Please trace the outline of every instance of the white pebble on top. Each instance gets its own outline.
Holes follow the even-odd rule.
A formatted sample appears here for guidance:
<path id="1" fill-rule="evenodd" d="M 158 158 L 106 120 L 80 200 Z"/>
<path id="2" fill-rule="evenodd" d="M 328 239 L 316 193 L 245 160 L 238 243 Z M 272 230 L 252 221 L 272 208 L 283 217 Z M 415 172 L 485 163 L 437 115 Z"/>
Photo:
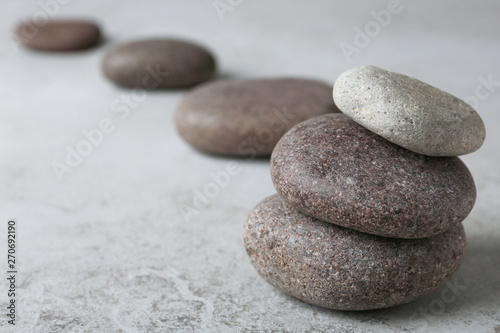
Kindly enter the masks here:
<path id="1" fill-rule="evenodd" d="M 333 97 L 336 104 L 341 111 L 366 128 L 392 142 L 414 152 L 430 156 L 458 156 L 471 153 L 479 149 L 485 140 L 485 126 L 480 116 L 471 106 L 460 99 L 444 91 L 409 76 L 387 71 L 373 66 L 360 66 L 342 73 L 335 83 L 333 91 Z"/>

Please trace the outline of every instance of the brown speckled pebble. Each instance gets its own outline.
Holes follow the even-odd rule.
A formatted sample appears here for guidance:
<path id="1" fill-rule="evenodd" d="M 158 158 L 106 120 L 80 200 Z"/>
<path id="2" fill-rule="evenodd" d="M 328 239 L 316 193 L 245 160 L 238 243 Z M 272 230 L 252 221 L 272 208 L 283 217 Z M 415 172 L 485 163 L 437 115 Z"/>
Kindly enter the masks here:
<path id="1" fill-rule="evenodd" d="M 254 157 L 259 156 L 269 156 L 279 139 L 292 127 L 302 121 L 325 113 L 340 112 L 335 105 L 331 93 L 332 87 L 321 82 L 305 79 L 278 78 L 274 79 L 236 79 L 215 81 L 195 88 L 186 95 L 176 110 L 175 120 L 179 134 L 190 144 L 200 151 L 216 154 Z"/>
<path id="2" fill-rule="evenodd" d="M 468 169 L 458 157 L 430 157 L 417 154 L 396 145 L 371 132 L 341 113 L 316 117 L 298 125 L 287 133 L 276 146 L 271 159 L 271 173 L 274 184 L 279 194 L 288 202 L 307 215 L 345 227 L 372 234 L 398 238 L 420 238 L 439 234 L 465 219 L 475 203 L 476 191 L 473 179 Z"/>
<path id="3" fill-rule="evenodd" d="M 100 39 L 100 29 L 95 23 L 84 20 L 51 20 L 44 24 L 38 24 L 30 21 L 19 24 L 16 30 L 16 34 L 17 38 L 21 43 L 30 48 L 42 51 L 75 51 L 89 48 L 97 45 Z"/>
<path id="4" fill-rule="evenodd" d="M 412 301 L 434 290 L 447 281 L 459 267 L 465 252 L 466 245 L 464 229 L 461 223 L 441 234 L 429 238 L 410 240 L 388 238 L 362 233 L 317 220 L 297 211 L 275 194 L 256 206 L 247 219 L 244 229 L 244 243 L 251 262 L 261 276 L 272 285 L 308 303 L 339 310 L 364 310 L 388 307 Z"/>
<path id="5" fill-rule="evenodd" d="M 109 79 L 122 86 L 139 86 L 147 89 L 188 87 L 207 80 L 214 74 L 216 65 L 215 60 L 211 53 L 204 48 L 190 42 L 173 39 L 150 39 L 127 43 L 111 49 L 105 56 L 103 62 L 103 72 Z"/>

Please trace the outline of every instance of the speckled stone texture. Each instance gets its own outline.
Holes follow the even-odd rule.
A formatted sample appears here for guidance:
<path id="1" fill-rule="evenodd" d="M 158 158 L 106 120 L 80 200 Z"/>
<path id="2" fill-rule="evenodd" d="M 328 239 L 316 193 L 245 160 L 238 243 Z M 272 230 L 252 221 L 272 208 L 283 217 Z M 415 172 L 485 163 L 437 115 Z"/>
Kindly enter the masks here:
<path id="1" fill-rule="evenodd" d="M 186 95 L 176 110 L 175 121 L 179 133 L 186 141 L 197 149 L 206 152 L 216 154 L 254 157 L 259 156 L 269 156 L 279 139 L 293 126 L 307 119 L 327 113 L 340 112 L 334 104 L 331 94 L 332 87 L 321 82 L 303 79 L 283 78 L 273 79 L 236 79 L 215 81 L 195 88 Z"/>
<path id="2" fill-rule="evenodd" d="M 139 86 L 147 89 L 166 88 L 179 88 L 192 86 L 207 80 L 214 74 L 216 66 L 215 60 L 211 53 L 203 47 L 187 41 L 172 39 L 151 39 L 131 42 L 111 49 L 105 56 L 102 65 L 104 73 L 109 79 L 122 86 Z"/>
<path id="3" fill-rule="evenodd" d="M 339 310 L 364 310 L 388 307 L 409 302 L 423 296 L 446 282 L 459 267 L 465 253 L 466 245 L 464 230 L 462 224 L 458 224 L 448 231 L 436 236 L 417 240 L 404 240 L 381 237 L 358 232 L 314 219 L 299 212 L 281 199 L 277 194 L 259 203 L 250 214 L 244 227 L 244 239 L 246 250 L 254 267 L 267 282 L 308 303 Z"/>
<path id="4" fill-rule="evenodd" d="M 307 215 L 342 226 L 371 234 L 399 238 L 420 238 L 439 234 L 465 219 L 475 203 L 476 191 L 473 179 L 468 169 L 458 157 L 431 157 L 417 154 L 396 145 L 369 131 L 343 114 L 332 114 L 317 117 L 297 125 L 282 138 L 274 150 L 271 160 L 271 174 L 276 189 L 285 200 Z"/>
<path id="5" fill-rule="evenodd" d="M 333 95 L 336 104 L 340 110 L 365 127 L 392 142 L 415 152 L 431 156 L 458 156 L 473 152 L 480 148 L 485 138 L 485 127 L 482 120 L 478 114 L 471 106 L 460 99 L 446 92 L 411 77 L 387 71 L 371 66 L 360 66 L 345 72 L 336 80 Z"/>
<path id="6" fill-rule="evenodd" d="M 52 51 L 56 52 L 75 51 L 89 48 L 98 44 L 100 39 L 100 30 L 97 24 L 86 20 L 50 20 L 44 24 L 37 22 L 28 21 L 19 24 L 16 29 L 16 39 L 27 47 L 42 51 Z"/>

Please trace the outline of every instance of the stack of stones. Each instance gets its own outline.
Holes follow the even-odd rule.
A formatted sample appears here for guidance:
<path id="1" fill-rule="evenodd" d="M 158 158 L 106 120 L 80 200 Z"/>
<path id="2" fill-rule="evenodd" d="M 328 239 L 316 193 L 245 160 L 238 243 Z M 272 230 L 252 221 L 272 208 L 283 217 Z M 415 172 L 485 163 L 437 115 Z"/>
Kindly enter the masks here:
<path id="1" fill-rule="evenodd" d="M 298 124 L 281 138 L 271 156 L 272 179 L 279 195 L 272 196 L 259 203 L 249 215 L 244 230 L 245 247 L 252 263 L 261 276 L 271 284 L 308 303 L 339 310 L 362 310 L 388 307 L 412 301 L 438 288 L 458 269 L 465 253 L 465 235 L 462 223 L 473 207 L 476 197 L 475 185 L 469 170 L 457 156 L 473 152 L 481 146 L 485 137 L 484 124 L 476 111 L 460 99 L 416 79 L 370 66 L 363 66 L 344 72 L 335 83 L 333 93 L 335 103 L 343 113 L 323 115 Z"/>

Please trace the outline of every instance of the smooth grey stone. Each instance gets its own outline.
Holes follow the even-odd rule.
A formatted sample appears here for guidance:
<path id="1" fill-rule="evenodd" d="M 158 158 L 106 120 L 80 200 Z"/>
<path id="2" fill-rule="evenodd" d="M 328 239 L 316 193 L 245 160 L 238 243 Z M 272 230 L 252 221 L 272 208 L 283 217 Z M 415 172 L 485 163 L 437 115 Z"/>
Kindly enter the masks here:
<path id="1" fill-rule="evenodd" d="M 60 52 L 66 52 L 83 50 L 98 45 L 101 35 L 99 27 L 96 23 L 86 20 L 50 20 L 44 24 L 38 24 L 32 21 L 23 22 L 16 27 L 16 35 L 19 41 L 25 46 L 39 51 Z"/>
<path id="2" fill-rule="evenodd" d="M 198 150 L 213 154 L 253 157 L 260 156 L 269 156 L 277 142 L 290 128 L 303 121 L 319 115 L 335 112 L 340 113 L 334 103 L 331 95 L 332 87 L 319 81 L 293 78 L 269 78 L 265 79 L 230 79 L 214 81 L 198 86 L 187 93 L 177 108 L 175 115 L 175 121 L 177 129 L 182 138 Z"/>
<path id="3" fill-rule="evenodd" d="M 149 90 L 159 88 L 176 88 L 189 87 L 207 80 L 214 74 L 216 65 L 215 60 L 211 53 L 204 48 L 190 42 L 173 39 L 150 39 L 132 42 L 118 46 L 110 50 L 104 57 L 102 66 L 104 74 L 112 81 L 123 86 L 140 86 Z"/>

